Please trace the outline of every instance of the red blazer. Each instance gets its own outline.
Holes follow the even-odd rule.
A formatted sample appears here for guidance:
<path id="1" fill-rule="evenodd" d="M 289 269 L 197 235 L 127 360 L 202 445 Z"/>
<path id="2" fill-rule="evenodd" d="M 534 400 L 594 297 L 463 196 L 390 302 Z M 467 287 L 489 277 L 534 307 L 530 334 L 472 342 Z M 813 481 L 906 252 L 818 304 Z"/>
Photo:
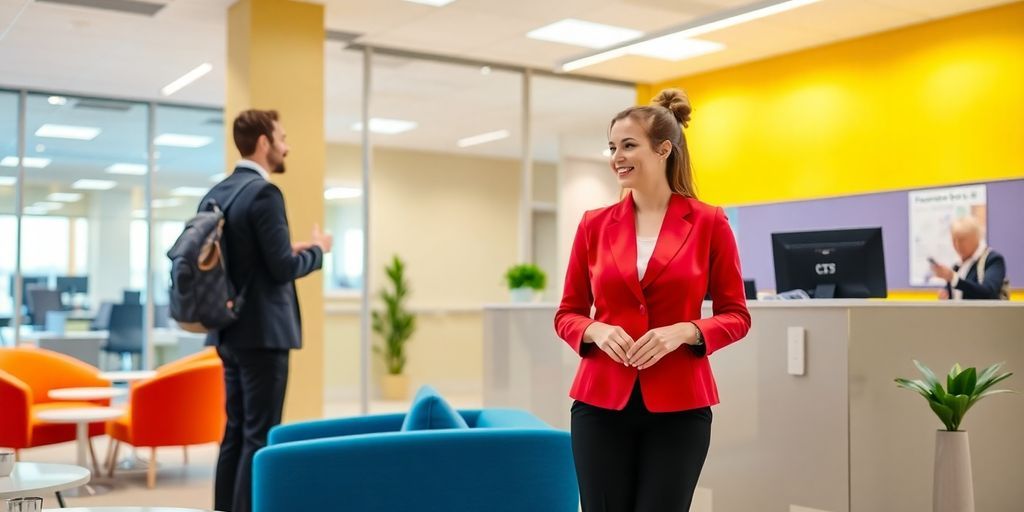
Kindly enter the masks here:
<path id="1" fill-rule="evenodd" d="M 645 405 L 652 412 L 680 411 L 714 405 L 720 401 L 707 355 L 744 337 L 752 323 L 747 309 L 736 242 L 723 210 L 673 193 L 643 281 L 638 280 L 635 216 L 631 193 L 617 204 L 585 213 L 577 231 L 569 261 L 562 300 L 555 316 L 555 330 L 582 358 L 569 395 L 575 399 L 602 408 L 620 410 L 626 406 L 635 382 L 639 377 Z M 635 340 L 651 329 L 686 321 L 694 321 L 705 337 L 706 353 L 700 357 L 685 346 L 665 356 L 655 365 L 642 371 L 616 362 L 594 345 L 583 343 L 583 332 L 595 321 L 620 326 Z M 713 316 L 701 320 L 701 305 L 707 291 L 712 292 Z M 594 318 L 590 316 L 592 305 L 595 309 Z"/>

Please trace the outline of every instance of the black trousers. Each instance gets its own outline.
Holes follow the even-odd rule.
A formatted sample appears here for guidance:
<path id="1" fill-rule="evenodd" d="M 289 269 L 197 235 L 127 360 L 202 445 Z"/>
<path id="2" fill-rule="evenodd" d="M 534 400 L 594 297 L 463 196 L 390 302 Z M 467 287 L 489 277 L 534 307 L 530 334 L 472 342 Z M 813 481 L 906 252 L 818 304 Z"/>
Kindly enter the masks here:
<path id="1" fill-rule="evenodd" d="M 695 488 L 709 448 L 712 418 L 710 407 L 672 413 L 651 413 L 644 407 L 638 380 L 627 405 L 622 411 L 604 409 L 577 401 L 572 406 L 571 424 L 572 444 L 583 512 L 685 512 L 689 510 Z"/>
<path id="2" fill-rule="evenodd" d="M 250 512 L 252 499 L 252 460 L 257 450 L 266 446 L 269 430 L 281 421 L 282 412 L 288 376 L 289 351 L 273 349 L 234 349 L 222 345 L 217 349 L 224 366 L 227 422 L 216 468 L 214 509 L 227 512 Z"/>

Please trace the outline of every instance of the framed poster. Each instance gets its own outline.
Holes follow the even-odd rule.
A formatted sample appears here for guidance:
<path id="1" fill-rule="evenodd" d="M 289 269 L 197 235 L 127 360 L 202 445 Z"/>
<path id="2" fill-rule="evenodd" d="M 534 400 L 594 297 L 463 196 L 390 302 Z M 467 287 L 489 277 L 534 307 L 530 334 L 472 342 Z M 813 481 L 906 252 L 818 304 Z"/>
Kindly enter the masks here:
<path id="1" fill-rule="evenodd" d="M 936 286 L 946 283 L 932 275 L 928 257 L 933 258 L 940 263 L 950 267 L 959 262 L 959 258 L 952 245 L 950 229 L 953 222 L 958 219 L 969 216 L 975 217 L 982 226 L 987 226 L 987 202 L 985 185 L 970 185 L 963 186 L 915 191 L 908 192 L 909 206 L 909 254 L 910 286 Z"/>

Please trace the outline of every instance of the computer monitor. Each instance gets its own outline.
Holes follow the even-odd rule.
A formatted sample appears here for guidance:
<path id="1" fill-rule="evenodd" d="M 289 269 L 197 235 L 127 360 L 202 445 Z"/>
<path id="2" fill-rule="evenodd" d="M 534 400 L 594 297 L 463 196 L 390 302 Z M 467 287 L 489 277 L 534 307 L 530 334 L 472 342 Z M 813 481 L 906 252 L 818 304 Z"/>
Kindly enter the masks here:
<path id="1" fill-rule="evenodd" d="M 137 305 L 141 304 L 141 292 L 134 290 L 123 290 L 123 304 L 128 305 Z"/>
<path id="2" fill-rule="evenodd" d="M 748 300 L 757 300 L 757 294 L 756 281 L 752 279 L 744 279 L 745 298 Z"/>
<path id="3" fill-rule="evenodd" d="M 783 292 L 801 288 L 814 298 L 883 298 L 887 296 L 887 290 L 881 228 L 865 228 L 806 232 L 772 233 L 772 240 L 777 292 Z"/>
<path id="4" fill-rule="evenodd" d="M 75 294 L 83 294 L 88 293 L 88 276 L 58 276 L 56 279 L 56 289 L 62 293 Z"/>
<path id="5" fill-rule="evenodd" d="M 29 288 L 36 287 L 46 288 L 48 284 L 48 278 L 45 276 L 30 276 L 26 275 L 22 277 L 22 298 L 23 304 L 27 304 L 27 300 L 28 295 L 27 291 Z M 11 299 L 13 299 L 15 294 L 15 276 L 11 274 L 9 287 Z"/>

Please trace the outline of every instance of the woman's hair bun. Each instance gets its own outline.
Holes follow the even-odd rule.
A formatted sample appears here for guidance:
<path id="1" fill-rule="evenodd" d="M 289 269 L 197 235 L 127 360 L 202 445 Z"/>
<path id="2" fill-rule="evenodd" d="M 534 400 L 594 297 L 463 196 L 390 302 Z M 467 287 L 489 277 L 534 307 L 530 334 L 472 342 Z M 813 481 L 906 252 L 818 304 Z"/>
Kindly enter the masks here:
<path id="1" fill-rule="evenodd" d="M 652 100 L 651 104 L 660 106 L 669 110 L 675 117 L 677 121 L 685 127 L 687 127 L 690 120 L 692 109 L 690 102 L 685 92 L 679 89 L 664 89 Z"/>

